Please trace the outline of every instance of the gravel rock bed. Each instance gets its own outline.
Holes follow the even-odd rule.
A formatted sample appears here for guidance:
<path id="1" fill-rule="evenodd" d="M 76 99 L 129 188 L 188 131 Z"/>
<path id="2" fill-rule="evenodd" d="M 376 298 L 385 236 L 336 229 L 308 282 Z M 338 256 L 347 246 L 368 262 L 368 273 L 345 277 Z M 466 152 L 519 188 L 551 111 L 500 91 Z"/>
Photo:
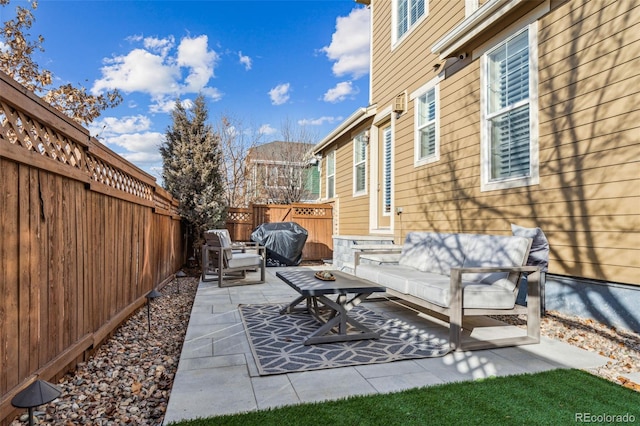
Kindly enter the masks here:
<path id="1" fill-rule="evenodd" d="M 550 338 L 566 342 L 586 350 L 597 353 L 610 359 L 605 366 L 591 370 L 592 373 L 640 392 L 640 341 L 640 333 L 609 327 L 590 319 L 584 319 L 567 316 L 555 311 L 551 311 L 546 313 L 541 323 L 542 334 Z"/>
<path id="2" fill-rule="evenodd" d="M 54 401 L 38 408 L 36 421 L 41 424 L 64 425 L 161 425 L 163 420 L 199 280 L 198 275 L 181 279 L 179 291 L 175 280 L 161 290 L 162 296 L 151 303 L 151 332 L 148 331 L 147 308 L 143 307 L 128 319 L 96 352 L 87 362 L 79 364 L 74 372 L 66 375 L 57 384 L 62 390 L 62 395 Z M 611 359 L 606 365 L 590 372 L 640 392 L 640 384 L 630 378 L 639 377 L 638 368 L 640 364 L 640 333 L 611 328 L 594 321 L 565 316 L 557 312 L 548 312 L 542 320 L 542 334 L 600 354 Z M 12 422 L 11 426 L 28 425 L 28 418 L 26 414 Z M 516 325 L 522 325 L 525 321 L 515 320 Z"/>
<path id="3" fill-rule="evenodd" d="M 594 352 L 609 359 L 606 365 L 589 370 L 594 374 L 640 392 L 640 334 L 632 331 L 613 328 L 593 320 L 568 316 L 556 311 L 547 311 L 541 321 L 541 335 L 556 340 L 562 341 L 589 351 Z M 515 320 L 513 316 L 495 317 L 505 322 L 524 327 L 526 323 L 524 317 Z"/>
<path id="4" fill-rule="evenodd" d="M 162 296 L 152 300 L 150 307 L 150 323 L 147 314 L 147 307 L 143 306 L 117 329 L 113 335 L 105 341 L 87 362 L 79 363 L 75 371 L 63 377 L 56 385 L 62 389 L 62 395 L 52 402 L 36 409 L 36 421 L 41 424 L 70 426 L 75 425 L 162 425 L 189 320 L 191 310 L 199 281 L 199 275 L 180 279 L 179 288 L 175 279 L 160 291 Z M 26 414 L 11 422 L 12 426 L 29 424 Z"/>

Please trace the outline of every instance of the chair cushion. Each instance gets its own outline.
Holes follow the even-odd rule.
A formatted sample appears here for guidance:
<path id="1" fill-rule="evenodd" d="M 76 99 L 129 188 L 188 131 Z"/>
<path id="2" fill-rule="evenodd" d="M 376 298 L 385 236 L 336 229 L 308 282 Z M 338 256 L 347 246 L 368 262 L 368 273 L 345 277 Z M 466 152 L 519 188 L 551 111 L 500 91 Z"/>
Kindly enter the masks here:
<path id="1" fill-rule="evenodd" d="M 225 265 L 233 258 L 232 242 L 229 233 L 227 229 L 215 229 L 213 230 L 209 230 L 205 232 L 205 239 L 208 245 L 215 247 L 219 247 L 223 248 L 224 258 Z"/>
<path id="2" fill-rule="evenodd" d="M 262 262 L 262 256 L 252 253 L 235 253 L 233 258 L 228 261 L 228 268 L 240 268 L 256 266 L 260 266 Z"/>

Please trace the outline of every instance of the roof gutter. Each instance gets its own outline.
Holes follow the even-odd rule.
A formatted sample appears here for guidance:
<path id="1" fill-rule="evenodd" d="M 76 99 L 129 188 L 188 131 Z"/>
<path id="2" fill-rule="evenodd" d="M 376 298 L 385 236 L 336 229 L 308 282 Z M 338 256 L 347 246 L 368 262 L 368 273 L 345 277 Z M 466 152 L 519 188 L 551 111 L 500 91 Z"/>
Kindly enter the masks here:
<path id="1" fill-rule="evenodd" d="M 498 19 L 517 7 L 522 4 L 525 0 L 489 0 L 445 35 L 432 46 L 431 52 L 435 54 L 439 54 L 441 60 L 449 57 L 456 56 L 458 50 L 471 39 L 483 31 Z"/>
<path id="2" fill-rule="evenodd" d="M 317 154 L 347 132 L 364 121 L 366 119 L 376 114 L 376 105 L 358 108 L 357 110 L 317 144 L 313 149 L 313 155 Z"/>

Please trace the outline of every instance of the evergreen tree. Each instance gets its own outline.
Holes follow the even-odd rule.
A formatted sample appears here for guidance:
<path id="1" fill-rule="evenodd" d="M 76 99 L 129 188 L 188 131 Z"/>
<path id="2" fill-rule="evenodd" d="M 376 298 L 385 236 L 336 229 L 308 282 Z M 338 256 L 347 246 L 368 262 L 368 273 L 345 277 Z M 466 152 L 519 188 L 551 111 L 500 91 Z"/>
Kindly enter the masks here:
<path id="1" fill-rule="evenodd" d="M 192 106 L 188 108 L 178 99 L 172 112 L 172 125 L 167 129 L 165 140 L 160 149 L 163 160 L 163 172 L 164 186 L 180 203 L 179 210 L 181 215 L 187 223 L 187 228 L 196 249 L 204 242 L 204 231 L 224 226 L 225 212 L 223 178 L 221 174 L 221 149 L 219 136 L 213 132 L 211 125 L 207 124 L 208 114 L 204 97 L 201 93 L 195 100 Z"/>

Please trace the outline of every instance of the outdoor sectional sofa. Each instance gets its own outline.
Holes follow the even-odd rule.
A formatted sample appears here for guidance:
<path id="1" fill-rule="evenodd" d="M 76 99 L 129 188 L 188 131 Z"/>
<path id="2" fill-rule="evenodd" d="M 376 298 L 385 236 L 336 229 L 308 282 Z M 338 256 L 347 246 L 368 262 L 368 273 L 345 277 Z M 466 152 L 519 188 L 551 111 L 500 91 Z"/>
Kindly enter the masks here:
<path id="1" fill-rule="evenodd" d="M 427 309 L 436 316 L 450 323 L 450 345 L 453 350 L 469 349 L 467 350 L 540 343 L 540 268 L 536 266 L 526 266 L 532 240 L 526 237 L 454 233 L 410 232 L 406 237 L 397 264 L 360 263 L 364 253 L 355 253 L 355 275 L 385 286 L 390 296 L 400 298 Z M 527 314 L 527 327 L 526 336 L 506 337 L 462 342 L 463 318 L 473 316 L 500 315 L 516 315 Z M 515 304 L 522 274 L 527 274 L 527 297 L 526 306 Z"/>

